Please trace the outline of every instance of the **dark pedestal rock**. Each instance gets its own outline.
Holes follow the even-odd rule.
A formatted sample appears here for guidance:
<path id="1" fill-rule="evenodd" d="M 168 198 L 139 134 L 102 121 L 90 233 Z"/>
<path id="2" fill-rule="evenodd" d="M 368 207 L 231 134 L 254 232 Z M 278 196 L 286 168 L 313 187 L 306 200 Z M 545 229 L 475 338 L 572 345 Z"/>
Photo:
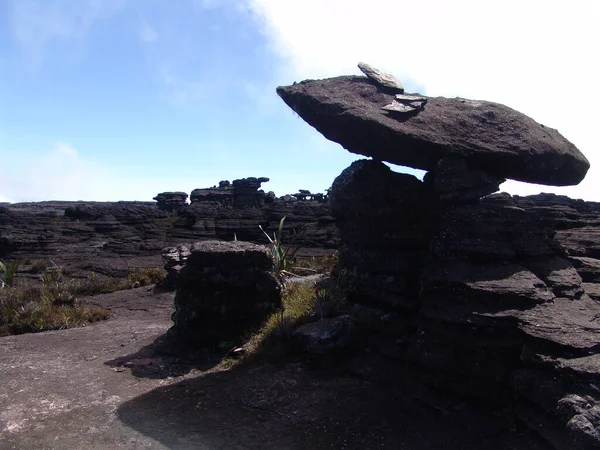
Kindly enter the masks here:
<path id="1" fill-rule="evenodd" d="M 555 198 L 551 208 L 545 196 L 519 198 L 504 194 L 485 195 L 497 189 L 498 179 L 482 171 L 470 169 L 461 159 L 443 159 L 422 183 L 412 176 L 394 173 L 380 162 L 364 160 L 353 163 L 333 183 L 330 198 L 331 211 L 338 224 L 342 241 L 336 275 L 351 302 L 403 317 L 404 324 L 368 340 L 382 355 L 404 356 L 420 378 L 440 388 L 472 398 L 505 404 L 509 400 L 521 418 L 542 434 L 555 448 L 596 448 L 600 443 L 600 366 L 600 304 L 586 294 L 597 293 L 594 283 L 584 284 L 581 279 L 596 280 L 598 266 L 590 236 L 583 231 L 600 218 L 600 209 Z M 540 385 L 530 389 L 532 375 L 539 378 Z M 396 349 L 390 353 L 390 345 L 396 343 Z"/>

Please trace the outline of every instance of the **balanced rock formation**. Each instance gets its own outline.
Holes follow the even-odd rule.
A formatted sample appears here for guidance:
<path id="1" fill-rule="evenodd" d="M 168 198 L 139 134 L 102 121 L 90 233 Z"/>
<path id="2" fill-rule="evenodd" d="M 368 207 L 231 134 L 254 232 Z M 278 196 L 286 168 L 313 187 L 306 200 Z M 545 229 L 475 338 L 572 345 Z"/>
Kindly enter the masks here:
<path id="1" fill-rule="evenodd" d="M 426 381 L 459 394 L 511 406 L 524 422 L 536 430 L 555 448 L 600 448 L 600 304 L 589 295 L 598 292 L 596 284 L 583 282 L 597 279 L 600 209 L 594 205 L 541 196 L 520 198 L 495 193 L 505 178 L 556 185 L 575 184 L 582 180 L 589 166 L 584 156 L 558 133 L 503 105 L 462 99 L 429 98 L 412 108 L 386 107 L 400 95 L 375 80 L 358 77 L 343 77 L 317 81 L 308 81 L 277 89 L 284 101 L 311 125 L 349 150 L 375 158 L 355 162 L 334 180 L 330 193 L 331 212 L 340 230 L 341 244 L 336 276 L 348 299 L 380 316 L 386 339 L 380 341 L 380 354 L 404 359 Z M 381 160 L 427 170 L 424 180 L 391 171 Z"/>
<path id="2" fill-rule="evenodd" d="M 576 147 L 553 129 L 540 124 L 525 115 L 503 105 L 491 102 L 458 98 L 426 97 L 426 106 L 398 112 L 383 108 L 396 101 L 396 94 L 368 77 L 344 76 L 321 80 L 309 80 L 276 89 L 287 105 L 327 138 L 338 143 L 351 152 L 396 164 L 431 171 L 442 158 L 451 157 L 461 158 L 469 169 L 479 169 L 498 177 L 549 185 L 577 185 L 585 176 L 590 164 Z"/>
<path id="3" fill-rule="evenodd" d="M 204 241 L 192 244 L 185 266 L 180 272 L 176 280 L 175 310 L 171 316 L 174 324 L 167 334 L 168 347 L 177 352 L 182 350 L 215 346 L 222 342 L 237 341 L 247 332 L 260 325 L 272 312 L 281 307 L 281 295 L 279 283 L 272 273 L 273 261 L 267 247 L 245 242 Z"/>
<path id="4" fill-rule="evenodd" d="M 173 211 L 178 209 L 185 205 L 189 194 L 182 192 L 165 192 L 159 194 L 153 199 L 157 201 L 157 206 L 161 209 L 167 211 Z"/>

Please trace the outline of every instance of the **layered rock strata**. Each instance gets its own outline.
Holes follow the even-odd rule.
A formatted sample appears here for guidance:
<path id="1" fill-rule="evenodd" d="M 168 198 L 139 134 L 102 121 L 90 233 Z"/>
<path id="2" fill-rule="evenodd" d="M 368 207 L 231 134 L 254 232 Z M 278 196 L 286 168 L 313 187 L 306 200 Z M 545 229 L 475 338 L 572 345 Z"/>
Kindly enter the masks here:
<path id="1" fill-rule="evenodd" d="M 376 340 L 380 354 L 405 359 L 426 381 L 471 398 L 512 405 L 522 420 L 558 448 L 600 448 L 600 304 L 595 300 L 599 262 L 597 248 L 599 209 L 596 205 L 542 195 L 523 198 L 494 193 L 506 178 L 555 185 L 577 184 L 590 166 L 584 156 L 560 134 L 503 105 L 473 100 L 422 97 L 417 106 L 415 96 L 394 92 L 385 80 L 370 75 L 303 82 L 277 89 L 281 98 L 320 133 L 351 151 L 376 159 L 355 162 L 334 181 L 330 194 L 331 211 L 340 229 L 341 245 L 337 279 L 349 299 L 379 315 L 386 341 Z M 392 172 L 381 160 L 429 171 L 422 181 L 410 175 Z"/>
<path id="2" fill-rule="evenodd" d="M 273 193 L 265 193 L 258 188 L 267 178 L 250 178 L 223 182 L 213 188 L 193 190 L 191 204 L 186 203 L 187 193 L 169 192 L 158 194 L 155 202 L 45 202 L 10 204 L 0 208 L 0 260 L 18 259 L 22 260 L 49 259 L 68 270 L 69 276 L 82 277 L 92 272 L 112 276 L 124 277 L 134 268 L 161 266 L 161 249 L 185 242 L 215 239 L 230 241 L 236 239 L 265 243 L 265 238 L 258 225 L 269 232 L 276 230 L 282 217 L 286 216 L 284 236 L 288 243 L 296 234 L 296 243 L 310 254 L 336 248 L 339 241 L 335 225 L 324 196 L 315 194 L 277 199 Z"/>
<path id="3" fill-rule="evenodd" d="M 336 179 L 331 190 L 332 212 L 339 224 L 342 243 L 337 271 L 338 281 L 350 300 L 381 311 L 386 321 L 397 323 L 392 331 L 387 327 L 387 338 L 401 346 L 394 354 L 407 359 L 422 378 L 442 388 L 467 396 L 498 402 L 514 399 L 519 414 L 531 424 L 545 423 L 538 431 L 562 425 L 562 438 L 546 433 L 545 437 L 559 449 L 561 440 L 578 448 L 594 448 L 599 443 L 597 410 L 600 406 L 600 392 L 594 388 L 600 381 L 600 304 L 587 294 L 581 275 L 594 281 L 598 259 L 572 254 L 556 237 L 556 232 L 534 207 L 536 197 L 514 198 L 506 194 L 493 194 L 471 203 L 449 203 L 441 198 L 434 182 L 422 182 L 410 175 L 395 173 L 381 163 L 365 160 L 355 162 Z M 390 342 L 385 342 L 379 350 L 390 354 Z"/>
<path id="4" fill-rule="evenodd" d="M 157 203 L 159 209 L 171 212 L 176 210 L 182 207 L 186 204 L 188 198 L 188 194 L 183 192 L 165 192 L 157 195 L 154 199 Z"/>

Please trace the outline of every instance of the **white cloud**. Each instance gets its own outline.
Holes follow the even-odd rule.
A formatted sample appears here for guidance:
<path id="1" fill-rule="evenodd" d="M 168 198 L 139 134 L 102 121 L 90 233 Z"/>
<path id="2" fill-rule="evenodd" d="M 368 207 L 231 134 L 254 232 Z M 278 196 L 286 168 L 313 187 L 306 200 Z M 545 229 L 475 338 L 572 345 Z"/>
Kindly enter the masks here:
<path id="1" fill-rule="evenodd" d="M 86 158 L 71 146 L 65 143 L 58 143 L 49 149 L 35 152 L 26 157 L 20 156 L 25 152 L 15 151 L 3 151 L 11 161 L 11 172 L 1 173 L 0 184 L 0 191 L 3 197 L 13 202 L 52 200 L 88 200 L 100 201 L 132 199 L 139 195 L 148 200 L 148 195 L 153 190 L 147 191 L 148 186 L 140 186 L 131 180 L 120 178 L 113 170 L 91 159 Z"/>
<path id="2" fill-rule="evenodd" d="M 28 57 L 37 64 L 43 60 L 46 48 L 54 40 L 82 39 L 97 20 L 109 17 L 124 5 L 125 0 L 9 0 L 10 22 L 13 35 Z"/>
<path id="3" fill-rule="evenodd" d="M 600 77 L 600 68 L 595 57 L 600 36 L 600 1 L 531 1 L 511 0 L 490 3 L 477 0 L 434 1 L 336 0 L 305 0 L 301 3 L 289 0 L 246 0 L 258 16 L 261 28 L 270 41 L 272 50 L 282 58 L 284 65 L 279 75 L 286 84 L 308 78 L 317 78 L 357 73 L 356 62 L 364 61 L 395 75 L 407 84 L 414 81 L 423 86 L 426 94 L 434 96 L 459 96 L 500 102 L 529 115 L 539 122 L 557 129 L 583 152 L 593 165 L 585 181 L 573 188 L 550 188 L 511 182 L 503 187 L 514 193 L 533 191 L 553 191 L 583 198 L 600 200 L 600 156 L 593 123 L 600 97 L 597 81 Z"/>
<path id="4" fill-rule="evenodd" d="M 140 26 L 139 34 L 142 42 L 146 43 L 150 43 L 154 42 L 159 38 L 159 34 L 149 23 L 142 19 Z"/>

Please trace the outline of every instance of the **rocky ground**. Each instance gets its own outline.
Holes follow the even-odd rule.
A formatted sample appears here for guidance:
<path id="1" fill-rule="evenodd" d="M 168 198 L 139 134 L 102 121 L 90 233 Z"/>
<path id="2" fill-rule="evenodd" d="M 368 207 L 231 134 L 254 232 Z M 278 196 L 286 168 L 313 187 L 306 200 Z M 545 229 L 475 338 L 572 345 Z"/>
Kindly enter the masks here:
<path id="1" fill-rule="evenodd" d="M 0 338 L 0 449 L 144 448 L 197 449 L 421 449 L 450 448 L 543 449 L 550 448 L 507 410 L 453 398 L 425 386 L 407 374 L 401 365 L 383 361 L 368 353 L 358 355 L 337 368 L 308 366 L 298 362 L 244 366 L 221 371 L 210 358 L 193 367 L 154 354 L 150 344 L 170 326 L 172 294 L 155 294 L 146 287 L 92 298 L 93 302 L 109 308 L 115 316 L 109 321 L 85 327 L 44 333 Z M 380 376 L 393 370 L 395 381 Z"/>

